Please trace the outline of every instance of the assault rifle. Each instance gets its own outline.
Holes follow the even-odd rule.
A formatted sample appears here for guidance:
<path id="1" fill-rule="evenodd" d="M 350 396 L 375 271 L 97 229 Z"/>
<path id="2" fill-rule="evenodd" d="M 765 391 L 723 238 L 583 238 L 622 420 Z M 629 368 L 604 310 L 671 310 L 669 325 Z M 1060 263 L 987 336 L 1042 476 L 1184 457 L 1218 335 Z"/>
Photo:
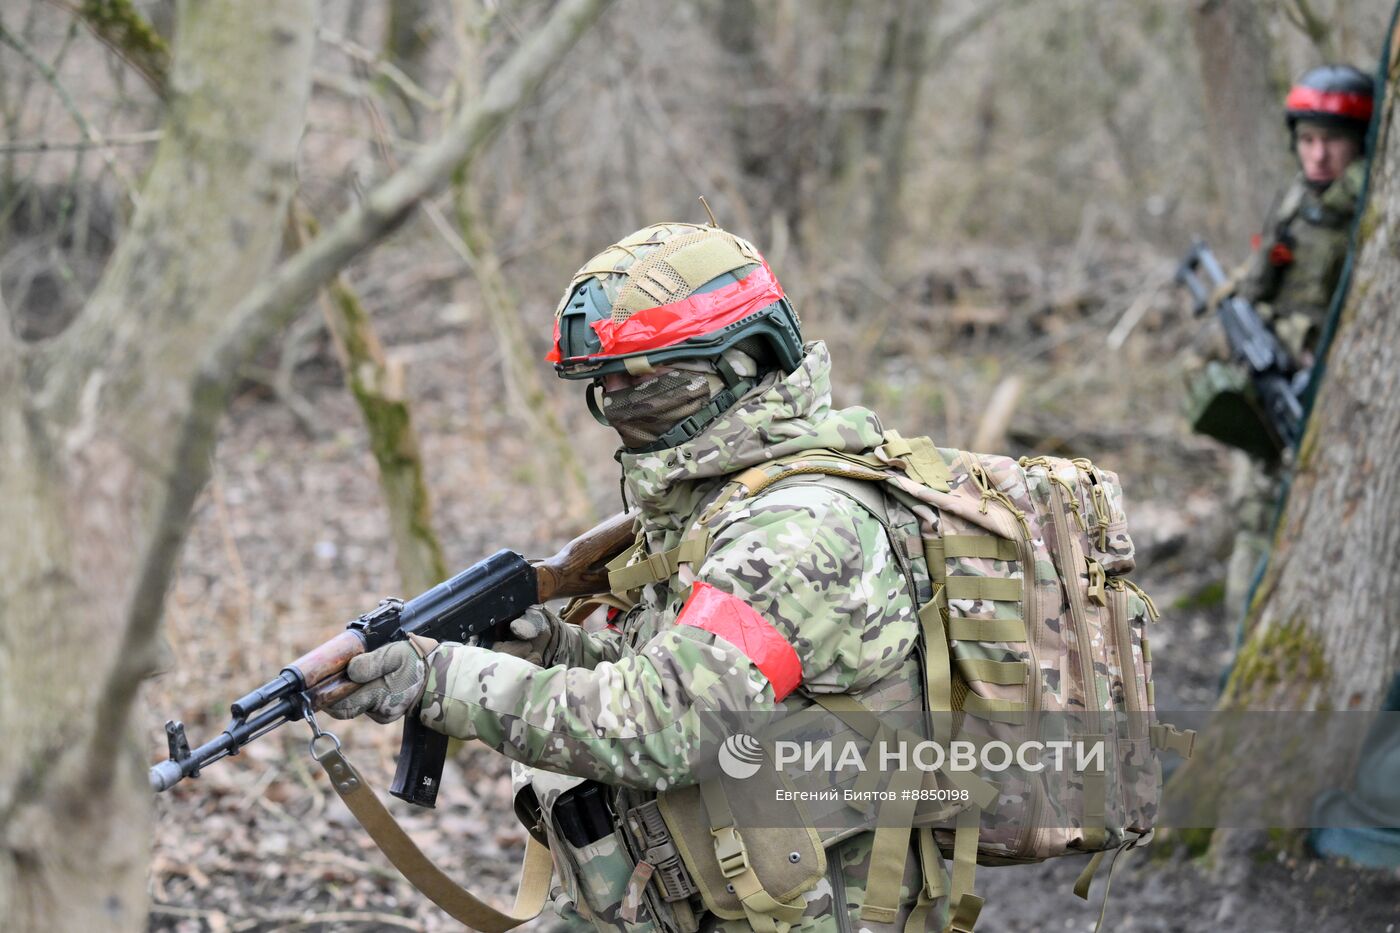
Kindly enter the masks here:
<path id="1" fill-rule="evenodd" d="M 273 679 L 231 703 L 232 720 L 219 736 L 191 751 L 182 722 L 166 722 L 169 758 L 149 770 L 150 785 L 157 793 L 170 787 L 288 722 L 307 720 L 316 729 L 312 713 L 353 693 L 359 686 L 343 673 L 351 658 L 414 633 L 444 642 L 465 642 L 474 636 L 484 647 L 508 635 L 508 625 L 530 606 L 556 598 L 589 595 L 608 590 L 605 563 L 633 542 L 633 515 L 618 514 L 570 542 L 553 557 L 533 563 L 511 550 L 502 550 L 410 600 L 385 599 L 374 609 L 349 623 L 345 631 L 293 661 Z M 435 804 L 449 738 L 423 726 L 415 715 L 404 718 L 404 732 L 391 794 L 427 808 Z"/>
<path id="2" fill-rule="evenodd" d="M 1233 357 L 1246 367 L 1267 427 L 1281 449 L 1295 447 L 1302 434 L 1303 410 L 1299 400 L 1306 385 L 1308 370 L 1299 367 L 1249 301 L 1237 295 L 1229 295 L 1218 302 L 1216 308 Z M 1194 313 L 1199 316 L 1209 309 L 1212 292 L 1226 282 L 1227 278 L 1215 256 L 1203 240 L 1197 239 L 1177 269 L 1174 281 L 1190 290 L 1194 303 Z M 1202 281 L 1201 270 L 1207 279 Z"/>

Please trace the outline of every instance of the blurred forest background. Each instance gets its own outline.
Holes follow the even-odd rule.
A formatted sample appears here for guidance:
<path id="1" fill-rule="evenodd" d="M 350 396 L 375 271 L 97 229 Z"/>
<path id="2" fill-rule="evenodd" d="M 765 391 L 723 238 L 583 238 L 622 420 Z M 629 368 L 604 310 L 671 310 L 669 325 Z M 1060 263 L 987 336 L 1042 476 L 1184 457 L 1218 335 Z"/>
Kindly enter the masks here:
<path id="1" fill-rule="evenodd" d="M 556 384 L 543 358 L 559 293 L 578 264 L 625 233 L 656 219 L 703 220 L 702 194 L 723 226 L 755 241 L 793 298 L 808 337 L 829 340 L 835 354 L 837 404 L 869 404 L 892 426 L 962 448 L 1086 455 L 1123 476 L 1139 544 L 1140 579 L 1169 615 L 1154 637 L 1160 709 L 1212 707 L 1238 616 L 1219 602 L 1229 538 L 1226 450 L 1189 433 L 1179 411 L 1182 359 L 1212 326 L 1191 318 L 1170 277 L 1192 234 L 1208 234 L 1226 261 L 1240 260 L 1273 195 L 1293 172 L 1280 103 L 1292 77 L 1326 59 L 1373 69 L 1391 12 L 1391 0 L 887 0 L 618 0 L 564 54 L 540 89 L 500 116 L 497 133 L 447 187 L 422 200 L 375 250 L 359 255 L 242 368 L 166 602 L 161 675 L 146 684 L 131 716 L 147 734 L 149 761 L 164 756 L 163 720 L 185 718 L 193 739 L 220 729 L 228 701 L 390 593 L 410 594 L 502 546 L 541 556 L 618 506 L 615 436 L 588 418 L 577 385 Z M 169 0 L 6 0 L 0 11 L 0 291 L 24 340 L 60 335 L 90 299 L 136 211 L 162 135 L 177 5 Z M 290 728 L 157 801 L 151 930 L 448 929 L 452 924 L 396 877 L 309 766 L 300 729 Z M 327 0 L 320 4 L 292 206 L 275 234 L 287 256 L 427 148 L 552 11 L 548 4 L 510 0 Z M 1318 929 L 1308 918 L 1327 908 L 1359 930 L 1399 923 L 1396 880 L 1334 870 L 1281 851 L 1267 866 L 1214 865 L 1180 839 L 1125 873 L 1110 907 L 1111 929 Z M 525 834 L 509 813 L 508 768 L 486 753 L 464 748 L 453 761 L 440 811 L 406 816 L 421 842 L 460 876 L 503 892 Z M 983 871 L 987 930 L 1091 929 L 1094 912 L 1066 895 L 1077 865 Z M 379 788 L 386 785 L 398 731 L 358 722 L 338 729 Z"/>

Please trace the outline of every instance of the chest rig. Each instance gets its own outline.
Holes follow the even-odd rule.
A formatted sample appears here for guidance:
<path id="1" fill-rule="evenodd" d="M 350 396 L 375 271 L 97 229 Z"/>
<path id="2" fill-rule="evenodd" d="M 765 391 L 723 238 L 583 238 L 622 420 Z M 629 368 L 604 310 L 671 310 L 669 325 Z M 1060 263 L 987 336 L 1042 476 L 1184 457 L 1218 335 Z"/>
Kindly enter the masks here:
<path id="1" fill-rule="evenodd" d="M 1262 242 L 1245 292 L 1252 300 L 1269 305 L 1268 315 L 1275 324 L 1280 317 L 1301 317 L 1312 330 L 1320 326 L 1336 287 L 1349 246 L 1350 230 L 1356 209 L 1359 180 L 1364 167 L 1360 163 L 1318 195 L 1300 178 L 1289 187 L 1276 207 Z M 1290 348 L 1296 353 L 1306 348 L 1301 345 Z"/>

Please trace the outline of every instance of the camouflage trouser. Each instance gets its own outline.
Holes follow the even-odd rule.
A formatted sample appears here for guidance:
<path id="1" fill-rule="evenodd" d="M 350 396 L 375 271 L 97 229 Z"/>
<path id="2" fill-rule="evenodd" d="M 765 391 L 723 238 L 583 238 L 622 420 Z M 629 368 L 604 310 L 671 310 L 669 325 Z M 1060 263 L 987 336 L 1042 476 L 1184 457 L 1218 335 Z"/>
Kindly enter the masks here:
<path id="1" fill-rule="evenodd" d="M 1281 481 L 1277 468 L 1266 466 L 1242 452 L 1232 452 L 1229 486 L 1230 511 L 1236 516 L 1237 524 L 1227 570 L 1224 595 L 1227 618 L 1241 624 L 1247 616 L 1248 604 L 1254 581 L 1271 548 L 1273 524 L 1281 488 Z"/>

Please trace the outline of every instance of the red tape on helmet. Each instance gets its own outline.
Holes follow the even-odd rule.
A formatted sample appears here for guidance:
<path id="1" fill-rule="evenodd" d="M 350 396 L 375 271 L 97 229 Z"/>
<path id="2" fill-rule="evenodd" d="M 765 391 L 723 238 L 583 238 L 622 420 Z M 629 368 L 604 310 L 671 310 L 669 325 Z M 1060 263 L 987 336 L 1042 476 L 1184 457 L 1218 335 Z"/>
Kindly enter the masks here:
<path id="1" fill-rule="evenodd" d="M 692 592 L 677 619 L 677 624 L 694 626 L 710 632 L 739 649 L 764 675 L 773 687 L 776 701 L 781 701 L 797 687 L 802 678 L 801 662 L 795 650 L 774 625 L 741 599 L 698 580 L 693 585 Z"/>
<path id="2" fill-rule="evenodd" d="M 1315 88 L 1299 85 L 1290 89 L 1285 102 L 1285 110 L 1290 111 L 1314 112 L 1365 121 L 1370 120 L 1373 109 L 1373 99 L 1369 96 L 1355 93 L 1323 91 Z"/>
<path id="3" fill-rule="evenodd" d="M 683 300 L 638 311 L 624 321 L 595 321 L 592 325 L 601 342 L 601 352 L 581 359 L 593 360 L 605 357 L 659 350 L 711 333 L 761 310 L 782 299 L 785 293 L 765 262 L 743 279 L 707 293 L 693 295 Z M 554 348 L 545 359 L 550 362 L 564 362 L 559 346 L 560 328 L 556 318 L 554 333 Z"/>

